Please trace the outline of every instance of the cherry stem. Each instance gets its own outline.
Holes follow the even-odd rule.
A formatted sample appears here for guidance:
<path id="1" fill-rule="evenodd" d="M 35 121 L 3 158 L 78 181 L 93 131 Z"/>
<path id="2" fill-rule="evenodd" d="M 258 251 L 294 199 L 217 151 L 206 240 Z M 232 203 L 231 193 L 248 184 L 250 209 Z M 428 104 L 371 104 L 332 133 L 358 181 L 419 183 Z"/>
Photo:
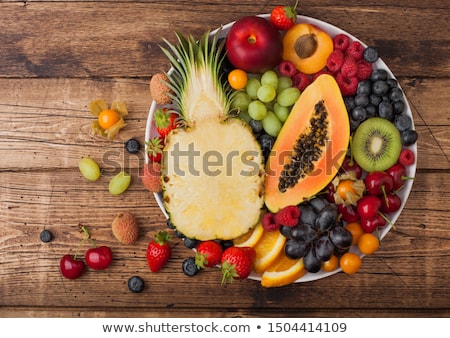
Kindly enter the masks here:
<path id="1" fill-rule="evenodd" d="M 384 198 L 386 203 L 386 206 L 389 207 L 389 199 L 388 199 L 385 187 L 385 185 L 383 185 L 382 184 L 381 189 L 383 193 Z"/>
<path id="2" fill-rule="evenodd" d="M 393 229 L 397 229 L 395 228 L 395 224 L 391 222 L 391 220 L 382 213 L 380 211 L 379 214 Z"/>
<path id="3" fill-rule="evenodd" d="M 84 238 L 81 240 L 76 249 L 76 251 L 74 255 L 74 259 L 76 259 L 79 253 L 79 251 L 81 247 L 84 243 L 85 241 L 89 240 L 94 247 L 96 247 L 96 243 L 95 242 L 91 237 L 87 229 L 84 225 L 80 224 L 79 224 L 81 232 L 84 234 Z"/>

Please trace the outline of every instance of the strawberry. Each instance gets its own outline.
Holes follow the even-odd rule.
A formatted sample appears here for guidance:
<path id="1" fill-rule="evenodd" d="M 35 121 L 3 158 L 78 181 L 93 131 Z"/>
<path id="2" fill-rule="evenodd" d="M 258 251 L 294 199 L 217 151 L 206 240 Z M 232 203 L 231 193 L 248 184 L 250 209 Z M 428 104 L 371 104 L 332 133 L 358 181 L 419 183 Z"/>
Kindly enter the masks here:
<path id="1" fill-rule="evenodd" d="M 154 137 L 150 139 L 151 140 L 145 142 L 146 148 L 146 153 L 148 154 L 149 158 L 152 162 L 161 162 L 162 157 L 162 153 L 164 145 L 164 138 L 160 136 L 161 137 Z"/>
<path id="2" fill-rule="evenodd" d="M 156 128 L 161 137 L 164 138 L 169 134 L 169 132 L 177 127 L 176 122 L 178 116 L 175 112 L 171 111 L 170 111 L 166 108 L 162 108 L 164 109 L 157 109 L 155 112 L 154 116 Z"/>
<path id="3" fill-rule="evenodd" d="M 205 241 L 200 243 L 197 247 L 197 251 L 195 259 L 197 267 L 199 268 L 212 267 L 220 263 L 223 250 L 221 245 L 218 242 L 210 240 L 211 241 Z"/>
<path id="4" fill-rule="evenodd" d="M 250 274 L 252 270 L 256 253 L 254 249 L 249 247 L 237 247 L 233 246 L 226 249 L 223 253 L 221 259 L 221 267 L 223 275 L 222 284 L 229 282 L 233 282 L 235 278 L 239 279 L 243 279 L 247 278 Z"/>
<path id="5" fill-rule="evenodd" d="M 279 30 L 288 30 L 296 24 L 296 14 L 297 16 L 296 9 L 298 4 L 298 0 L 297 0 L 294 7 L 290 6 L 277 6 L 271 11 L 270 20 Z"/>
<path id="6" fill-rule="evenodd" d="M 149 267 L 152 272 L 158 272 L 167 262 L 171 256 L 171 248 L 168 241 L 172 237 L 165 231 L 160 231 L 155 237 L 148 245 L 146 253 L 147 262 Z"/>

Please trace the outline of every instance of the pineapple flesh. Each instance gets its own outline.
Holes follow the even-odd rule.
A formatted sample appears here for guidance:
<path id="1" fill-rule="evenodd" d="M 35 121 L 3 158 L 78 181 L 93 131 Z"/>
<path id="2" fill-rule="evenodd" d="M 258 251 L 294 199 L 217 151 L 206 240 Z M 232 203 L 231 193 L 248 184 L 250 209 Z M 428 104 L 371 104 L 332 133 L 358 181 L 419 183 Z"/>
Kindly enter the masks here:
<path id="1" fill-rule="evenodd" d="M 258 223 L 263 205 L 264 168 L 261 149 L 250 128 L 243 120 L 229 116 L 230 104 L 230 90 L 221 83 L 219 76 L 221 58 L 220 48 L 217 44 L 217 34 L 211 38 L 206 33 L 197 43 L 192 36 L 186 38 L 177 33 L 179 43 L 177 47 L 167 42 L 169 49 L 163 48 L 164 53 L 168 56 L 175 71 L 170 77 L 169 85 L 172 89 L 175 109 L 179 112 L 182 126 L 174 130 L 167 136 L 163 154 L 162 181 L 164 205 L 172 223 L 184 236 L 200 240 L 233 239 L 245 233 Z"/>

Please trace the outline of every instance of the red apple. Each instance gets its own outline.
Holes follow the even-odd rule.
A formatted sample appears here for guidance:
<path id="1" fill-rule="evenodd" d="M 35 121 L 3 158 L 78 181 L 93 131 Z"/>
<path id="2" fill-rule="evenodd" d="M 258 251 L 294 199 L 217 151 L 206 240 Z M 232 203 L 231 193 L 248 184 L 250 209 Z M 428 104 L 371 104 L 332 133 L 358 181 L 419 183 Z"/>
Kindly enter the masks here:
<path id="1" fill-rule="evenodd" d="M 236 21 L 231 27 L 228 33 L 226 44 L 227 57 L 234 67 L 242 69 L 247 72 L 252 73 L 262 73 L 273 68 L 280 63 L 282 56 L 283 49 L 282 36 L 276 27 L 269 21 L 261 17 L 255 16 L 246 16 Z"/>

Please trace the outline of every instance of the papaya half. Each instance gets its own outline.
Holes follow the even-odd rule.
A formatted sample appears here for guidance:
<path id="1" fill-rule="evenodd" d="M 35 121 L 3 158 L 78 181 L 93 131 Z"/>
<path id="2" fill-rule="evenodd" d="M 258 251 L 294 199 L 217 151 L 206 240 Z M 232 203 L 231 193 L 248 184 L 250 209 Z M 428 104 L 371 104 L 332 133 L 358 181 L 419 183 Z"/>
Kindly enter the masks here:
<path id="1" fill-rule="evenodd" d="M 272 212 L 276 212 L 286 206 L 291 205 L 296 205 L 314 196 L 327 186 L 337 173 L 345 157 L 348 148 L 350 136 L 350 127 L 348 115 L 340 90 L 335 80 L 330 74 L 321 75 L 303 91 L 282 127 L 266 163 L 265 194 L 265 205 Z"/>

